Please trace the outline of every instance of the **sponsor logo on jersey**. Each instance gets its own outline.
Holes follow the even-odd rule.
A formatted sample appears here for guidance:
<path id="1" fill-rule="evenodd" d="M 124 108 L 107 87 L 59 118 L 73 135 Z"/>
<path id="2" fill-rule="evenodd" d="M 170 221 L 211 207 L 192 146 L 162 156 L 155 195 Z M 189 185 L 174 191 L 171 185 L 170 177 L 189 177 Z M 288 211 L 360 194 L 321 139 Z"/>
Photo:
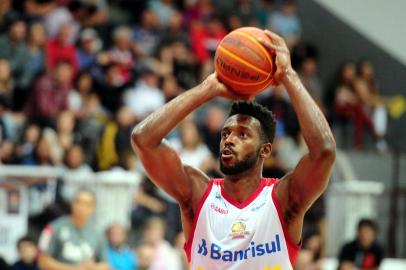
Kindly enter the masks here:
<path id="1" fill-rule="evenodd" d="M 226 250 L 222 248 L 222 246 L 215 243 L 207 243 L 206 239 L 201 239 L 201 241 L 198 245 L 197 253 L 202 256 L 208 257 L 213 260 L 219 260 L 227 262 L 231 262 L 244 261 L 252 258 L 265 256 L 281 252 L 281 247 L 280 238 L 279 234 L 276 234 L 273 240 L 269 242 L 257 244 L 253 241 L 244 249 L 240 250 Z"/>
<path id="2" fill-rule="evenodd" d="M 218 206 L 213 203 L 210 204 L 211 209 L 212 209 L 217 212 L 224 215 L 227 215 L 229 211 L 226 209 L 224 209 Z"/>
<path id="3" fill-rule="evenodd" d="M 221 200 L 221 196 L 220 192 L 217 191 L 215 194 L 215 199 L 220 200 Z"/>
<path id="4" fill-rule="evenodd" d="M 265 202 L 264 202 L 260 204 L 261 205 L 255 206 L 252 208 L 251 209 L 252 212 L 258 211 L 260 209 L 267 203 Z"/>
<path id="5" fill-rule="evenodd" d="M 234 221 L 231 228 L 231 233 L 229 234 L 229 238 L 232 239 L 243 239 L 248 235 L 251 233 L 247 230 L 246 225 L 243 221 L 244 220 L 236 220 L 238 221 Z"/>

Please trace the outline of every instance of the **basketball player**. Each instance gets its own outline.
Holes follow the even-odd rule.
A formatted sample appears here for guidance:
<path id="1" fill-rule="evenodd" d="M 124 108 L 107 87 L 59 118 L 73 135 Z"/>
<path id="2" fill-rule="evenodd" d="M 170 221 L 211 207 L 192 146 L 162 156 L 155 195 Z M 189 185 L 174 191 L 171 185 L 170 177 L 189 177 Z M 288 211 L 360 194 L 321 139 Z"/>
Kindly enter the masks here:
<path id="1" fill-rule="evenodd" d="M 262 178 L 263 160 L 270 156 L 275 130 L 275 121 L 272 113 L 255 102 L 241 101 L 235 102 L 221 132 L 220 154 L 220 167 L 225 179 L 212 179 L 197 169 L 183 164 L 176 152 L 168 144 L 164 138 L 177 124 L 196 108 L 216 97 L 223 97 L 231 99 L 241 99 L 219 82 L 215 74 L 210 75 L 203 83 L 182 94 L 152 114 L 136 126 L 132 134 L 132 143 L 149 176 L 154 182 L 177 200 L 180 206 L 183 228 L 186 239 L 185 250 L 192 270 L 236 269 L 249 270 L 291 270 L 299 249 L 304 215 L 311 205 L 323 192 L 326 188 L 335 158 L 335 142 L 330 129 L 323 115 L 302 84 L 290 63 L 290 55 L 284 40 L 276 34 L 266 31 L 273 43 L 260 40 L 269 51 L 276 54 L 277 71 L 274 78 L 285 86 L 298 117 L 302 132 L 309 151 L 300 161 L 296 168 L 280 180 Z"/>

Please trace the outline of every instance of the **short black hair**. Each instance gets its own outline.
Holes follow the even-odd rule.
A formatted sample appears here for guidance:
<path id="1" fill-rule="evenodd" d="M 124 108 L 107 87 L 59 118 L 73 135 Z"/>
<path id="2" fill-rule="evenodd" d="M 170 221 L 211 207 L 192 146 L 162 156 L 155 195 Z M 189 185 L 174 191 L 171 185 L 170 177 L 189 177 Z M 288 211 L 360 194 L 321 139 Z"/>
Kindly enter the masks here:
<path id="1" fill-rule="evenodd" d="M 270 110 L 258 103 L 254 101 L 237 101 L 232 104 L 230 112 L 228 116 L 229 117 L 237 114 L 241 114 L 248 115 L 257 119 L 260 123 L 262 131 L 261 135 L 264 141 L 272 143 L 274 139 L 275 135 L 276 119 L 274 114 Z"/>
<path id="2" fill-rule="evenodd" d="M 17 249 L 20 249 L 21 244 L 24 242 L 29 242 L 35 245 L 36 245 L 36 243 L 33 238 L 27 235 L 21 238 L 17 241 Z"/>
<path id="3" fill-rule="evenodd" d="M 358 224 L 358 231 L 363 227 L 368 227 L 375 231 L 376 233 L 378 229 L 378 227 L 377 225 L 372 219 L 364 218 L 360 220 Z"/>

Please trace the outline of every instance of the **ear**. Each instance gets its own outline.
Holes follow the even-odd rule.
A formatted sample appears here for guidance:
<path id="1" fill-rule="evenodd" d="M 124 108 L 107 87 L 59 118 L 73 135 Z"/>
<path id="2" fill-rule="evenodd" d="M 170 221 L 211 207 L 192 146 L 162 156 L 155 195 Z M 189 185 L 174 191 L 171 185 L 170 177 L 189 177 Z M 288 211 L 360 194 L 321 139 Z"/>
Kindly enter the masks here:
<path id="1" fill-rule="evenodd" d="M 262 147 L 260 153 L 260 157 L 264 159 L 267 158 L 269 158 L 271 154 L 272 150 L 272 144 L 270 143 L 264 143 Z"/>

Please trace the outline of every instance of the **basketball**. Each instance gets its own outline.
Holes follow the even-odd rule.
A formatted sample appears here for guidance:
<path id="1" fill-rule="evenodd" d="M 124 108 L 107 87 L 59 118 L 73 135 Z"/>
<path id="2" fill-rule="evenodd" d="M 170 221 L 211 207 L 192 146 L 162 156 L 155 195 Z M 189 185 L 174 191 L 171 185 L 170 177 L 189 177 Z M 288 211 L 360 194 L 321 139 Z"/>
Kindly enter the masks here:
<path id="1" fill-rule="evenodd" d="M 214 61 L 215 63 L 215 69 L 221 82 L 225 84 L 232 90 L 243 95 L 254 95 L 262 91 L 274 83 L 273 76 L 276 69 L 275 62 L 275 55 L 268 52 L 266 48 L 257 39 L 261 37 L 271 42 L 271 40 L 262 29 L 251 27 L 242 27 L 231 32 L 222 39 L 216 50 Z"/>

